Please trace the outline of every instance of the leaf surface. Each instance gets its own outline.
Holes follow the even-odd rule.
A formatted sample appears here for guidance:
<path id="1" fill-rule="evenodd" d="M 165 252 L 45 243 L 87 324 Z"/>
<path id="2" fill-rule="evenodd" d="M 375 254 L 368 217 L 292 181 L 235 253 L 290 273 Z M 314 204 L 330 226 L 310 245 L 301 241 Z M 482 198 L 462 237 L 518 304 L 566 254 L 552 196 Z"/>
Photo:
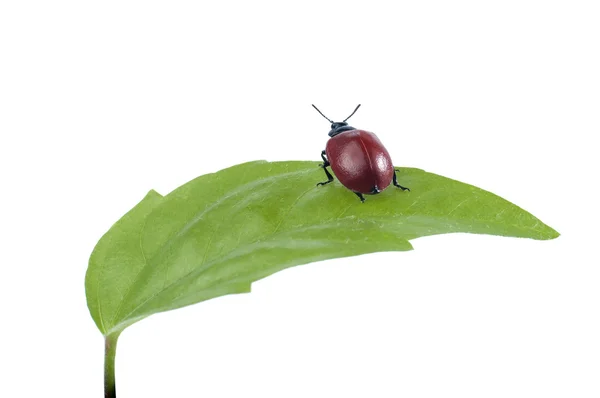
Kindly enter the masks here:
<path id="1" fill-rule="evenodd" d="M 170 310 L 228 294 L 249 292 L 252 282 L 289 267 L 316 261 L 375 252 L 412 250 L 409 240 L 429 235 L 458 232 L 488 234 L 539 239 L 553 239 L 558 233 L 527 212 L 494 194 L 472 186 L 414 168 L 401 168 L 398 174 L 399 182 L 412 189 L 409 193 L 392 187 L 362 203 L 338 182 L 319 187 L 314 185 L 325 177 L 317 162 L 271 162 L 258 161 L 239 165 L 194 179 L 164 197 L 152 191 L 104 235 L 92 253 L 86 277 L 86 294 L 91 314 L 102 333 L 106 335 L 119 332 L 132 323 L 158 312 Z"/>

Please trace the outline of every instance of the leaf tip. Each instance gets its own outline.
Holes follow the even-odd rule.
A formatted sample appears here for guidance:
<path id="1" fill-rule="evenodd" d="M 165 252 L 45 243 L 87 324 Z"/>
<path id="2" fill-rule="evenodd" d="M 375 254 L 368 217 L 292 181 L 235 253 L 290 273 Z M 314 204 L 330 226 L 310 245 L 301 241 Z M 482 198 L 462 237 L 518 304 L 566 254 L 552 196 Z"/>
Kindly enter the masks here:
<path id="1" fill-rule="evenodd" d="M 547 231 L 548 231 L 547 235 L 546 240 L 550 240 L 558 238 L 561 234 L 559 232 L 548 226 L 547 227 Z"/>
<path id="2" fill-rule="evenodd" d="M 560 235 L 560 233 L 551 227 L 546 224 L 539 222 L 540 225 L 541 223 L 541 228 L 538 229 L 538 236 L 533 238 L 535 239 L 542 240 L 552 240 L 558 238 Z"/>

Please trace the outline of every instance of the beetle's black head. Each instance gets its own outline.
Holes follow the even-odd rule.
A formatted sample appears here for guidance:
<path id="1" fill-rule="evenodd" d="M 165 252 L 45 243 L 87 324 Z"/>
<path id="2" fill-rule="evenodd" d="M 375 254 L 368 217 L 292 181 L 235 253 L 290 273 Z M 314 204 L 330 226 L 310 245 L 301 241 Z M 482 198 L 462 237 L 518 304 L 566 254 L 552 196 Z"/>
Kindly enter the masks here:
<path id="1" fill-rule="evenodd" d="M 349 124 L 345 122 L 334 122 L 336 123 L 332 123 L 330 132 L 327 134 L 331 137 L 333 137 L 345 131 L 354 130 L 355 130 L 355 128 L 351 126 L 347 125 Z"/>
<path id="2" fill-rule="evenodd" d="M 319 113 L 331 123 L 331 129 L 328 134 L 331 138 L 345 131 L 354 130 L 356 129 L 350 126 L 346 122 L 358 109 L 361 105 L 359 104 L 352 113 L 352 114 L 345 119 L 341 122 L 334 122 L 330 119 L 325 116 L 315 105 L 312 105 Z"/>

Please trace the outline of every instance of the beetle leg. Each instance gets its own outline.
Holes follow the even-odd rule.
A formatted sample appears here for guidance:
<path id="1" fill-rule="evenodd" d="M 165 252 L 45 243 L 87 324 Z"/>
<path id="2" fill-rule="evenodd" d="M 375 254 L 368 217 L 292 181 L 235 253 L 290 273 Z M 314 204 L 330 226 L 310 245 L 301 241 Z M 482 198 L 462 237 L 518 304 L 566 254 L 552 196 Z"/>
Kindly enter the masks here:
<path id="1" fill-rule="evenodd" d="M 327 163 L 322 166 L 325 173 L 328 179 L 327 181 L 317 183 L 317 186 L 325 185 L 330 183 L 334 181 L 334 179 L 330 172 L 328 171 L 326 167 L 330 165 Z"/>
<path id="2" fill-rule="evenodd" d="M 393 179 L 393 185 L 403 190 L 404 191 L 410 191 L 410 189 L 406 187 L 402 186 L 397 182 L 397 178 L 396 173 L 397 170 L 394 170 Z"/>
<path id="3" fill-rule="evenodd" d="M 324 150 L 321 152 L 321 156 L 324 162 L 323 166 L 327 166 L 329 165 L 329 161 L 328 160 L 326 157 L 326 151 Z"/>
<path id="4" fill-rule="evenodd" d="M 328 160 L 325 156 L 327 151 L 323 150 L 321 154 L 322 160 L 323 158 L 324 163 L 320 165 L 323 169 L 328 179 L 328 181 L 318 183 L 317 186 L 325 185 L 332 182 L 334 179 L 330 172 L 326 168 L 331 165 L 330 164 Z"/>
<path id="5" fill-rule="evenodd" d="M 358 196 L 362 203 L 366 202 L 365 201 L 365 198 L 364 197 L 361 193 L 357 192 L 353 192 L 356 193 L 354 194 Z"/>

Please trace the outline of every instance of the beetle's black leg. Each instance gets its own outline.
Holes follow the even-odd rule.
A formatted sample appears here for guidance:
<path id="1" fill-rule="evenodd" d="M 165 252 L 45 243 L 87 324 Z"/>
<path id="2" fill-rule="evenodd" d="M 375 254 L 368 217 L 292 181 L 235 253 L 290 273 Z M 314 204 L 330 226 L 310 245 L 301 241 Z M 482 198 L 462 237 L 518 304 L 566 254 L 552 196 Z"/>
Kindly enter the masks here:
<path id="1" fill-rule="evenodd" d="M 325 173 L 328 179 L 328 181 L 321 182 L 317 183 L 317 186 L 325 185 L 330 183 L 334 181 L 334 179 L 330 172 L 327 169 L 325 165 L 323 166 L 322 166 Z"/>
<path id="2" fill-rule="evenodd" d="M 393 185 L 403 190 L 404 191 L 408 190 L 409 192 L 410 190 L 410 189 L 406 187 L 402 186 L 397 182 L 397 178 L 396 173 L 397 170 L 394 170 L 393 181 Z"/>
<path id="3" fill-rule="evenodd" d="M 322 160 L 323 158 L 324 163 L 320 165 L 323 169 L 328 179 L 328 181 L 318 183 L 317 186 L 325 185 L 332 182 L 334 179 L 330 172 L 326 168 L 331 165 L 330 164 L 328 160 L 325 155 L 326 155 L 326 151 L 324 149 L 321 154 Z"/>
<path id="4" fill-rule="evenodd" d="M 363 204 L 365 202 L 365 198 L 364 197 L 361 193 L 357 192 L 354 192 L 359 198 Z"/>
<path id="5" fill-rule="evenodd" d="M 324 150 L 321 152 L 321 156 L 324 162 L 325 167 L 326 166 L 329 166 L 329 162 L 327 158 L 326 157 L 326 151 Z"/>

